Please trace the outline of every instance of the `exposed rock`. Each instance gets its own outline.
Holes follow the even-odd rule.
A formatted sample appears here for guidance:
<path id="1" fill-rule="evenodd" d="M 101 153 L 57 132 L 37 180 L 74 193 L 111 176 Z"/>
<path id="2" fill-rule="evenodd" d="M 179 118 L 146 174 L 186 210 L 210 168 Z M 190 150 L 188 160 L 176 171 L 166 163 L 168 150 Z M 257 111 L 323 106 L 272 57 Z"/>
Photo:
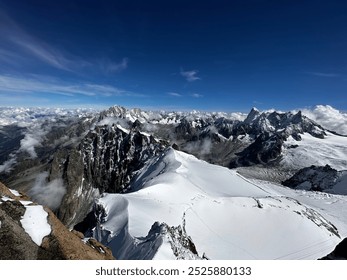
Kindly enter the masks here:
<path id="1" fill-rule="evenodd" d="M 320 259 L 323 260 L 347 260 L 347 238 L 346 238 L 341 242 L 340 242 L 332 252 L 326 256 Z"/>
<path id="2" fill-rule="evenodd" d="M 277 159 L 281 156 L 282 146 L 285 139 L 284 137 L 278 134 L 272 134 L 265 132 L 257 137 L 255 141 L 241 152 L 235 154 L 239 157 L 229 163 L 231 168 L 239 166 L 250 166 L 256 164 L 261 164 L 265 165 Z"/>
<path id="3" fill-rule="evenodd" d="M 298 189 L 308 190 L 313 191 L 321 191 L 344 194 L 347 193 L 347 186 L 344 188 L 337 187 L 347 182 L 343 178 L 347 176 L 347 172 L 343 171 L 338 171 L 332 168 L 328 165 L 322 166 L 316 166 L 312 165 L 312 166 L 301 169 L 297 172 L 290 178 L 282 182 L 282 184 L 291 188 Z"/>
<path id="4" fill-rule="evenodd" d="M 57 218 L 52 211 L 45 207 L 44 208 L 48 215 L 47 222 L 51 228 L 51 233 L 43 238 L 41 246 L 36 244 L 22 226 L 21 221 L 26 211 L 26 205 L 35 205 L 29 201 L 27 197 L 21 194 L 17 196 L 0 183 L 0 259 L 14 260 L 19 259 L 27 260 L 42 259 L 74 259 L 78 260 L 87 259 L 97 259 L 99 260 L 114 259 L 110 250 L 95 240 L 91 240 L 86 243 L 82 242 L 82 235 L 75 232 L 70 232 Z"/>

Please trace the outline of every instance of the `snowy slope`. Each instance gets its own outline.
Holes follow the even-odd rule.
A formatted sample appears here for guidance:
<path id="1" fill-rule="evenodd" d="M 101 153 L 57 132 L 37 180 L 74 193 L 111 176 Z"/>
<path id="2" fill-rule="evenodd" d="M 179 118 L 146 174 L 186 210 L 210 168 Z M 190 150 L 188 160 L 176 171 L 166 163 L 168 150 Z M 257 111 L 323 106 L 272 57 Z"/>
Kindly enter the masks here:
<path id="1" fill-rule="evenodd" d="M 164 222 L 170 226 L 182 226 L 195 245 L 199 256 L 206 256 L 212 259 L 274 259 L 278 258 L 299 259 L 313 259 L 321 257 L 332 250 L 340 240 L 334 226 L 317 212 L 291 198 L 281 195 L 269 187 L 252 183 L 239 175 L 235 171 L 203 162 L 190 155 L 170 149 L 159 158 L 147 165 L 135 180 L 133 192 L 125 194 L 105 194 L 99 201 L 99 206 L 104 209 L 104 214 L 97 229 L 97 237 L 112 248 L 114 252 L 121 251 L 121 258 L 132 258 L 135 250 L 141 249 L 141 239 L 150 235 L 149 231 L 155 222 Z M 172 258 L 164 239 L 151 238 L 151 245 L 140 252 L 147 252 L 151 258 Z M 148 253 L 149 248 L 153 251 Z"/>
<path id="2" fill-rule="evenodd" d="M 270 182 L 257 180 L 251 180 L 256 184 L 260 184 L 265 187 L 276 190 L 278 194 L 284 196 L 293 198 L 301 203 L 306 205 L 316 210 L 321 213 L 339 229 L 339 233 L 342 238 L 347 237 L 347 195 L 339 195 L 316 191 L 308 191 L 300 189 L 294 189 L 286 187 L 276 184 Z M 343 185 L 346 187 L 347 185 Z"/>
<path id="3" fill-rule="evenodd" d="M 329 165 L 333 168 L 339 170 L 345 170 L 347 167 L 347 137 L 338 136 L 331 133 L 327 132 L 327 136 L 323 139 L 316 138 L 307 133 L 301 135 L 301 141 L 296 141 L 290 136 L 286 142 L 285 140 L 284 148 L 282 152 L 283 157 L 281 164 L 285 166 L 292 166 L 295 170 L 313 165 L 320 166 Z"/>

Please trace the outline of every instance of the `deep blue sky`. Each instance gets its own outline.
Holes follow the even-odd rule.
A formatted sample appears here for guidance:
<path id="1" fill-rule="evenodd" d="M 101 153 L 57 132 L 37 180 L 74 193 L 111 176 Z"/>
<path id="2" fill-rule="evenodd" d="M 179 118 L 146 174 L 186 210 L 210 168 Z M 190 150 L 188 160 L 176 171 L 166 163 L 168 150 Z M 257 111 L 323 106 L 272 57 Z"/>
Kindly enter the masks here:
<path id="1" fill-rule="evenodd" d="M 236 111 L 247 111 L 253 106 L 263 109 L 274 108 L 284 110 L 313 106 L 319 104 L 329 104 L 341 110 L 347 110 L 347 1 L 319 0 L 282 0 L 176 1 L 132 1 L 102 0 L 94 1 L 0 0 L 0 106 L 101 106 L 106 107 L 116 104 L 132 107 L 167 109 L 186 109 Z"/>

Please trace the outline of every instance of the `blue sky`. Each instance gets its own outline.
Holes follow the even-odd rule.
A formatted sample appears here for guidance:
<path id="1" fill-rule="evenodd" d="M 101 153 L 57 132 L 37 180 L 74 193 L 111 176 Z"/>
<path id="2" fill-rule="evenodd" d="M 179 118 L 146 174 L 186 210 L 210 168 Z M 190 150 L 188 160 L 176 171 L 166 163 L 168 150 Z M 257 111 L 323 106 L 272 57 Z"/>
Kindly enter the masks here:
<path id="1" fill-rule="evenodd" d="M 273 108 L 283 110 L 310 107 L 319 104 L 329 104 L 341 110 L 347 110 L 347 2 L 330 0 L 272 1 L 259 0 L 207 1 L 115 1 L 92 1 L 0 0 L 0 106 L 57 106 L 72 107 L 87 106 L 106 107 L 116 104 L 125 106 L 157 109 L 247 111 L 253 106 L 263 109 Z"/>

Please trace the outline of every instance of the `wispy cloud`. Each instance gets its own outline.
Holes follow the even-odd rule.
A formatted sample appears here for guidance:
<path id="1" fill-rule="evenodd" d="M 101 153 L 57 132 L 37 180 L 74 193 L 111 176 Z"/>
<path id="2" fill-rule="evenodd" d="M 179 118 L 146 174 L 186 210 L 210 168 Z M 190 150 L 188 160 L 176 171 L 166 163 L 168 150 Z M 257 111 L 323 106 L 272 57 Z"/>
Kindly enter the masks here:
<path id="1" fill-rule="evenodd" d="M 13 66 L 20 67 L 23 60 L 18 54 L 12 51 L 3 49 L 0 48 L 0 62 L 3 64 L 5 64 Z"/>
<path id="2" fill-rule="evenodd" d="M 203 96 L 203 95 L 196 93 L 191 94 L 192 97 L 197 98 L 202 98 Z"/>
<path id="3" fill-rule="evenodd" d="M 1 22 L 0 27 L 0 34 L 2 38 L 3 42 L 6 42 L 6 47 L 9 48 L 16 49 L 17 57 L 20 53 L 24 56 L 28 56 L 32 58 L 35 58 L 53 67 L 60 69 L 67 70 L 71 70 L 71 66 L 73 65 L 74 61 L 62 54 L 62 52 L 51 46 L 45 43 L 39 39 L 32 36 L 23 29 L 9 16 L 4 11 L 0 11 Z M 13 56 L 13 53 L 7 49 L 7 50 L 2 47 L 2 59 Z"/>
<path id="4" fill-rule="evenodd" d="M 167 94 L 171 96 L 178 97 L 182 97 L 182 95 L 176 92 L 168 92 Z"/>
<path id="5" fill-rule="evenodd" d="M 85 65 L 86 63 L 81 60 L 67 58 L 67 56 L 62 54 L 62 52 L 56 49 L 49 45 L 44 43 L 37 39 L 25 34 L 20 35 L 22 36 L 12 36 L 11 41 L 21 48 L 29 54 L 47 64 L 53 67 L 63 70 L 69 71 L 73 71 L 76 65 Z"/>
<path id="6" fill-rule="evenodd" d="M 109 61 L 108 62 L 103 65 L 105 66 L 103 66 L 107 73 L 108 72 L 119 72 L 124 70 L 127 69 L 128 65 L 128 58 L 124 57 L 121 61 L 117 63 Z"/>
<path id="7" fill-rule="evenodd" d="M 13 61 L 20 59 L 30 61 L 34 59 L 54 68 L 72 72 L 77 72 L 83 68 L 98 68 L 105 72 L 119 72 L 128 68 L 128 58 L 124 57 L 121 61 L 115 62 L 110 59 L 85 59 L 70 53 L 64 49 L 60 49 L 30 34 L 5 12 L 0 10 L 0 36 L 2 41 L 0 44 L 0 61 L 4 62 L 8 64 L 14 65 Z"/>
<path id="8" fill-rule="evenodd" d="M 315 72 L 304 72 L 310 75 L 321 77 L 333 78 L 337 77 L 341 77 L 341 74 L 335 73 L 331 73 Z"/>
<path id="9" fill-rule="evenodd" d="M 197 70 L 183 71 L 185 70 L 181 69 L 180 73 L 188 82 L 192 82 L 197 80 L 201 80 L 201 78 L 197 76 L 198 72 Z"/>
<path id="10" fill-rule="evenodd" d="M 85 96 L 102 96 L 106 97 L 111 96 L 135 96 L 139 97 L 144 95 L 134 93 L 129 91 L 118 88 L 111 85 L 87 83 L 83 82 L 79 82 L 75 84 L 63 82 L 62 80 L 46 77 L 42 77 L 36 76 L 36 78 L 31 78 L 31 79 L 20 77 L 16 77 L 4 75 L 0 75 L 0 92 L 5 93 L 13 92 L 16 93 L 50 93 L 68 96 L 84 95 Z"/>

